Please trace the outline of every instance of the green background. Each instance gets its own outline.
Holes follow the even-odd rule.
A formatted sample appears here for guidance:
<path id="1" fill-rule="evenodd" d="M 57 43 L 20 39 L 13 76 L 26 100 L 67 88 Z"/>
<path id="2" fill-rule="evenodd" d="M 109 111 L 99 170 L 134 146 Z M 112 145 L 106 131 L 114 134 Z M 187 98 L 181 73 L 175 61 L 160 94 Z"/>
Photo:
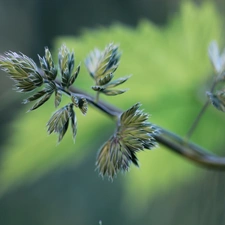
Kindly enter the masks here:
<path id="1" fill-rule="evenodd" d="M 15 120 L 9 124 L 11 131 L 10 136 L 4 144 L 4 150 L 1 155 L 0 174 L 0 223 L 5 224 L 98 224 L 99 219 L 103 221 L 103 225 L 118 224 L 183 224 L 224 224 L 225 218 L 223 211 L 225 199 L 224 194 L 224 173 L 201 168 L 161 146 L 153 150 L 139 153 L 140 168 L 131 167 L 130 171 L 126 174 L 121 174 L 112 182 L 101 178 L 95 170 L 95 160 L 97 151 L 113 132 L 115 127 L 113 122 L 106 115 L 89 107 L 88 114 L 84 116 L 78 111 L 78 134 L 74 145 L 70 129 L 60 144 L 56 146 L 57 140 L 56 135 L 48 136 L 45 125 L 54 111 L 54 103 L 52 99 L 39 109 L 30 113 L 25 113 L 30 106 L 24 106 L 17 115 Z M 151 114 L 150 122 L 170 130 L 180 135 L 185 135 L 197 114 L 206 100 L 205 92 L 209 89 L 213 74 L 213 70 L 207 55 L 207 49 L 211 40 L 217 40 L 223 47 L 224 42 L 222 19 L 212 4 L 207 2 L 200 7 L 186 1 L 182 6 L 179 13 L 171 18 L 167 25 L 159 27 L 146 20 L 141 20 L 135 29 L 118 23 L 106 28 L 100 28 L 93 30 L 84 30 L 79 37 L 58 37 L 54 42 L 54 54 L 57 61 L 57 51 L 63 42 L 66 46 L 75 51 L 76 65 L 81 62 L 81 71 L 74 85 L 87 91 L 93 93 L 89 87 L 94 83 L 89 76 L 83 61 L 90 51 L 96 47 L 102 49 L 110 42 L 119 44 L 122 54 L 120 65 L 115 74 L 116 78 L 131 74 L 133 75 L 122 87 L 131 89 L 126 93 L 115 97 L 102 97 L 107 101 L 124 110 L 137 102 L 141 102 L 145 111 Z M 217 111 L 212 107 L 208 108 L 193 136 L 192 140 L 216 153 L 222 154 L 225 143 L 224 138 L 224 126 L 225 118 L 223 113 Z M 65 105 L 69 100 L 65 96 L 61 106 Z"/>

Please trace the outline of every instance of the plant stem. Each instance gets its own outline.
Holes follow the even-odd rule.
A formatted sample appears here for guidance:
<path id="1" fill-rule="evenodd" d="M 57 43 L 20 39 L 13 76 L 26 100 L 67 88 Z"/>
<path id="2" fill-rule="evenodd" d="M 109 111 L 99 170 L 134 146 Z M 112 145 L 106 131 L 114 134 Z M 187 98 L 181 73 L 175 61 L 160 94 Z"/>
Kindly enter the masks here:
<path id="1" fill-rule="evenodd" d="M 159 135 L 154 138 L 160 143 L 167 147 L 174 152 L 202 166 L 207 167 L 214 169 L 225 170 L 225 157 L 216 156 L 212 155 L 204 154 L 203 155 L 195 154 L 195 151 L 190 151 L 190 146 L 188 147 L 181 145 L 179 143 L 170 140 L 165 137 Z"/>
<path id="2" fill-rule="evenodd" d="M 95 102 L 98 103 L 99 99 L 100 92 L 98 90 L 96 94 Z"/>
<path id="3" fill-rule="evenodd" d="M 216 155 L 189 141 L 184 144 L 184 139 L 176 134 L 173 133 L 161 127 L 157 126 L 159 130 L 159 134 L 154 136 L 155 140 L 166 147 L 170 150 L 182 156 L 183 157 L 196 163 L 199 165 L 207 167 L 214 169 L 220 169 L 225 170 L 225 157 L 221 157 Z M 79 96 L 85 97 L 90 104 L 105 113 L 112 118 L 118 118 L 123 111 L 110 104 L 103 101 L 96 103 L 94 97 L 78 89 L 73 87 L 72 86 L 66 94 L 72 95 L 70 94 L 73 93 Z"/>
<path id="4" fill-rule="evenodd" d="M 197 116 L 188 132 L 186 136 L 186 139 L 189 140 L 194 131 L 198 124 L 202 116 L 206 110 L 210 102 L 209 101 L 208 99 Z"/>
<path id="5" fill-rule="evenodd" d="M 68 90 L 66 90 L 61 86 L 59 81 L 55 81 L 55 83 L 58 89 L 62 91 L 64 93 L 69 96 L 71 96 L 71 93 L 75 93 L 74 94 L 79 97 L 84 97 L 90 104 L 107 114 L 107 115 L 112 117 L 113 119 L 118 117 L 120 113 L 112 107 L 106 104 L 102 104 L 101 101 L 96 102 L 96 98 L 95 100 L 94 97 L 80 90 L 73 88 L 73 87 Z"/>
<path id="6" fill-rule="evenodd" d="M 207 99 L 206 103 L 205 103 L 197 116 L 192 125 L 187 133 L 185 139 L 187 140 L 184 142 L 187 142 L 190 138 L 198 124 L 201 118 L 205 112 L 210 103 L 209 99 L 208 101 Z M 214 81 L 210 89 L 210 92 L 213 92 L 218 82 L 217 78 L 216 80 L 215 78 Z"/>
<path id="7" fill-rule="evenodd" d="M 185 145 L 184 144 L 184 140 L 179 136 L 178 135 L 171 132 L 162 128 L 159 128 L 158 126 L 158 128 L 160 131 L 162 135 L 166 136 L 172 140 L 178 143 L 182 146 L 185 146 L 189 148 L 191 150 L 200 155 L 216 155 L 199 146 L 190 142 L 185 142 Z"/>

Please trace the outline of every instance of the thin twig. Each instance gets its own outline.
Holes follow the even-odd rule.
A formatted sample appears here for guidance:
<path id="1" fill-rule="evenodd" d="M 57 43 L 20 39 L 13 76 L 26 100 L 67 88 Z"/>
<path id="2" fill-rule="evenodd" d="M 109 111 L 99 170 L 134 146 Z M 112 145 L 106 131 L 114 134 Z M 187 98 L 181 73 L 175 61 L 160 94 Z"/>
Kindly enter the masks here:
<path id="1" fill-rule="evenodd" d="M 98 103 L 99 99 L 100 92 L 98 90 L 96 94 L 95 102 Z"/>
<path id="2" fill-rule="evenodd" d="M 109 105 L 104 104 L 100 101 L 96 102 L 96 98 L 95 100 L 94 97 L 78 89 L 76 89 L 72 87 L 68 90 L 66 90 L 61 86 L 59 81 L 56 80 L 55 83 L 58 89 L 62 91 L 64 93 L 69 96 L 71 96 L 71 92 L 75 94 L 77 95 L 75 96 L 83 97 L 93 106 L 97 108 L 113 118 L 119 118 L 117 117 L 121 114 L 120 113 L 117 109 L 116 111 L 115 108 L 109 107 Z"/>
<path id="3" fill-rule="evenodd" d="M 209 99 L 207 99 L 206 103 L 205 103 L 197 116 L 192 125 L 187 133 L 186 138 L 185 136 L 186 141 L 184 142 L 187 142 L 191 137 L 191 136 L 199 123 L 201 118 L 205 112 L 208 107 L 210 103 Z M 215 78 L 214 81 L 210 89 L 210 92 L 213 92 L 218 82 L 217 78 L 216 80 Z"/>
<path id="4" fill-rule="evenodd" d="M 189 140 L 194 131 L 198 124 L 201 118 L 205 112 L 210 102 L 209 101 L 208 99 L 197 116 L 188 132 L 186 136 L 186 139 Z"/>

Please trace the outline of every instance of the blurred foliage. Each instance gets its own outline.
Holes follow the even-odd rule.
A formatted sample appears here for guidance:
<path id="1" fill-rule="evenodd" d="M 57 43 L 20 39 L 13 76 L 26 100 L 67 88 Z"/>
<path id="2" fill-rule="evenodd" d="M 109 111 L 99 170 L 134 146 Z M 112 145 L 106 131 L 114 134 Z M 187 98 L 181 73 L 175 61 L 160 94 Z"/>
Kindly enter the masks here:
<path id="1" fill-rule="evenodd" d="M 213 73 L 207 53 L 207 49 L 211 40 L 216 39 L 220 44 L 223 37 L 221 19 L 213 5 L 207 2 L 199 7 L 186 1 L 181 8 L 181 12 L 171 19 L 165 27 L 158 27 L 148 21 L 141 21 L 135 30 L 119 24 L 106 28 L 100 28 L 96 30 L 86 30 L 78 37 L 60 37 L 54 41 L 56 50 L 64 43 L 75 51 L 76 63 L 82 62 L 80 74 L 75 85 L 85 90 L 89 93 L 93 93 L 90 87 L 94 84 L 85 68 L 83 61 L 90 51 L 96 47 L 103 49 L 105 45 L 111 42 L 118 43 L 123 53 L 120 65 L 114 76 L 117 77 L 132 74 L 134 75 L 122 86 L 131 88 L 127 93 L 121 96 L 112 97 L 100 96 L 104 99 L 125 110 L 137 102 L 141 102 L 145 111 L 152 114 L 150 121 L 181 135 L 186 133 L 206 98 L 207 83 Z M 97 151 L 103 142 L 108 139 L 114 128 L 113 122 L 104 115 L 94 110 L 90 109 L 85 117 L 79 113 L 78 135 L 74 145 L 71 139 L 71 135 L 68 133 L 60 145 L 56 146 L 56 136 L 48 137 L 44 126 L 54 110 L 54 102 L 50 102 L 35 112 L 25 114 L 27 109 L 22 110 L 15 123 L 10 125 L 14 131 L 4 146 L 5 150 L 1 158 L 0 183 L 0 194 L 25 183 L 33 181 L 56 168 L 62 168 L 66 166 L 75 166 L 82 162 L 91 151 Z M 196 166 L 161 147 L 155 150 L 137 154 L 140 160 L 140 170 L 132 167 L 130 172 L 123 176 L 124 186 L 124 203 L 137 202 L 141 204 L 131 205 L 134 210 L 143 210 L 148 198 L 162 191 L 169 191 L 176 185 L 189 181 L 194 177 Z M 225 118 L 222 113 L 210 108 L 204 117 L 194 135 L 193 140 L 214 151 L 219 152 L 225 144 L 223 136 Z M 67 103 L 66 96 L 63 101 Z M 175 179 L 176 183 L 171 181 Z"/>

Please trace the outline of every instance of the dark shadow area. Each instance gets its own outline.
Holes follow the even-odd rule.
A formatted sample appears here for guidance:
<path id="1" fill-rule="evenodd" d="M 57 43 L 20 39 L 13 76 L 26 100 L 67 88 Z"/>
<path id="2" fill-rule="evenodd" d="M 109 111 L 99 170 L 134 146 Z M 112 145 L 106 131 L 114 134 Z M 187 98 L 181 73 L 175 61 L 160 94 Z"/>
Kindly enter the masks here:
<path id="1" fill-rule="evenodd" d="M 41 178 L 39 181 L 21 188 L 3 197 L 0 202 L 0 224 L 11 225 L 17 221 L 17 224 L 33 224 L 31 225 L 58 224 L 98 224 L 98 220 L 106 221 L 110 225 L 117 224 L 117 220 L 124 217 L 121 207 L 122 191 L 121 183 L 118 178 L 115 182 L 109 182 L 107 179 L 103 180 L 98 176 L 96 171 L 94 171 L 94 163 L 96 155 L 92 154 L 81 166 L 56 172 L 48 176 Z"/>
<path id="2" fill-rule="evenodd" d="M 169 193 L 162 193 L 155 198 L 149 199 L 147 208 L 135 218 L 131 215 L 124 213 L 126 210 L 122 208 L 122 203 L 124 191 L 121 176 L 112 183 L 97 176 L 96 172 L 94 172 L 93 163 L 95 159 L 94 153 L 79 167 L 56 172 L 49 175 L 32 184 L 20 188 L 3 197 L 0 202 L 0 223 L 7 225 L 14 225 L 16 220 L 18 225 L 23 224 L 42 225 L 53 224 L 57 225 L 64 224 L 84 224 L 86 225 L 97 224 L 100 219 L 107 225 L 122 224 L 136 225 L 137 224 L 152 224 L 157 225 L 174 224 L 191 225 L 189 224 L 208 225 L 223 225 L 225 218 L 224 212 L 225 202 L 225 197 L 220 195 L 225 189 L 224 172 L 206 171 L 199 168 L 197 174 L 203 174 L 202 178 L 186 184 L 177 187 Z"/>

